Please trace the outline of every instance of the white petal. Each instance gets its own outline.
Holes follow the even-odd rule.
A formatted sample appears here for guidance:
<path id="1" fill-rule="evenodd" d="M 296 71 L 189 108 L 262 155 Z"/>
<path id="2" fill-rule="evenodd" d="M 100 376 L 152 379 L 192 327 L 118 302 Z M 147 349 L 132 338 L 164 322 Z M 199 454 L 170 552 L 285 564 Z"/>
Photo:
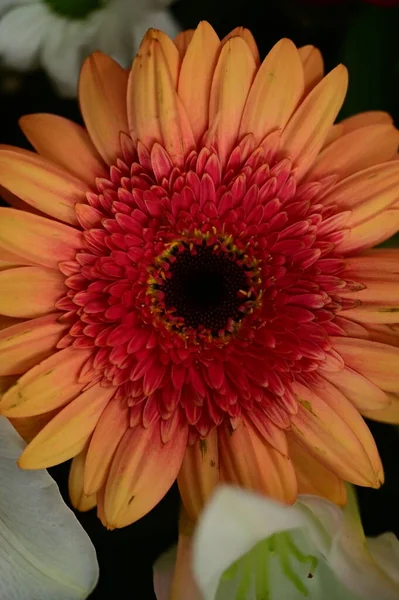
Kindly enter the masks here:
<path id="1" fill-rule="evenodd" d="M 367 546 L 374 559 L 381 569 L 395 582 L 398 587 L 398 598 L 399 596 L 399 541 L 393 533 L 387 532 L 375 538 L 367 538 Z"/>
<path id="2" fill-rule="evenodd" d="M 133 25 L 133 31 L 136 48 L 138 47 L 147 30 L 152 27 L 164 31 L 167 35 L 173 39 L 181 29 L 173 17 L 168 11 L 164 10 L 164 11 L 147 12 L 141 19 L 136 21 Z"/>
<path id="3" fill-rule="evenodd" d="M 214 600 L 220 577 L 230 565 L 254 547 L 258 542 L 267 538 L 277 532 L 289 530 L 306 526 L 307 522 L 306 517 L 295 507 L 282 505 L 274 501 L 240 489 L 224 485 L 217 490 L 204 512 L 194 537 L 193 554 L 193 563 L 194 573 L 199 586 L 206 600 Z"/>
<path id="4" fill-rule="evenodd" d="M 343 520 L 341 528 L 336 532 L 328 558 L 328 563 L 342 582 L 355 594 L 363 600 L 399 600 L 399 582 L 389 576 L 391 569 L 387 566 L 398 560 L 397 556 L 389 556 L 389 551 L 386 547 L 384 560 L 377 561 L 368 548 L 369 543 L 364 536 L 354 491 L 348 487 L 348 503 L 343 512 Z M 391 551 L 398 553 L 397 539 L 396 545 L 392 545 Z M 378 551 L 378 537 L 374 544 L 374 549 Z M 395 570 L 397 579 L 398 566 L 396 565 Z"/>
<path id="5" fill-rule="evenodd" d="M 160 556 L 155 563 L 153 567 L 153 579 L 154 589 L 157 600 L 168 600 L 171 586 L 176 559 L 177 551 L 177 547 L 174 546 Z"/>
<path id="6" fill-rule="evenodd" d="M 56 484 L 46 471 L 21 471 L 16 462 L 25 445 L 11 425 L 4 417 L 0 418 L 0 599 L 9 600 L 76 600 L 86 598 L 97 583 L 98 577 L 98 567 L 94 546 L 72 512 L 63 501 Z"/>
<path id="7" fill-rule="evenodd" d="M 38 66 L 38 56 L 41 44 L 47 33 L 49 12 L 42 2 L 26 6 L 22 6 L 9 10 L 2 18 L 0 22 L 0 57 L 7 66 L 20 70 L 24 70 L 34 68 Z"/>

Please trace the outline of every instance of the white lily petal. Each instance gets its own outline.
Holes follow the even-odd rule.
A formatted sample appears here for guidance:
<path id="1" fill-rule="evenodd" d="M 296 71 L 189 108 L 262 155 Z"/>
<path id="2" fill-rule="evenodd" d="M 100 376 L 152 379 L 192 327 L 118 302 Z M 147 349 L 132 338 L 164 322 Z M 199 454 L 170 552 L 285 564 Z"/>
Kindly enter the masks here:
<path id="1" fill-rule="evenodd" d="M 194 573 L 199 586 L 206 600 L 213 600 L 216 595 L 220 577 L 236 560 L 248 552 L 259 542 L 278 532 L 296 529 L 306 526 L 307 519 L 296 507 L 283 505 L 270 499 L 229 486 L 218 488 L 204 512 L 197 529 L 193 544 L 193 563 Z"/>
<path id="2" fill-rule="evenodd" d="M 17 465 L 17 461 L 25 445 L 11 425 L 4 417 L 0 418 L 0 598 L 8 600 L 76 600 L 86 598 L 98 581 L 98 567 L 94 546 L 74 515 L 63 501 L 56 484 L 46 471 L 22 471 Z"/>
<path id="3" fill-rule="evenodd" d="M 330 533 L 333 534 L 331 548 L 327 556 L 328 564 L 342 583 L 358 598 L 365 600 L 394 600 L 399 598 L 399 583 L 389 576 L 389 569 L 383 567 L 382 562 L 376 561 L 368 548 L 369 544 L 373 545 L 373 540 L 366 540 L 361 523 L 354 490 L 348 485 L 348 503 L 342 513 L 341 525 L 336 518 L 336 524 L 330 527 Z M 316 518 L 324 525 L 328 523 L 328 519 L 319 499 L 310 497 L 300 499 L 311 510 Z M 395 561 L 395 556 L 390 556 L 385 547 L 385 564 Z M 394 551 L 398 553 L 398 548 L 395 544 Z M 398 571 L 397 565 L 394 570 Z"/>
<path id="4" fill-rule="evenodd" d="M 14 9 L 10 9 L 1 19 L 0 24 L 0 59 L 8 66 L 16 69 L 23 70 L 34 68 L 38 66 L 40 48 L 43 40 L 47 34 L 48 24 L 48 12 L 45 6 L 41 2 L 26 6 L 21 6 Z"/>
<path id="5" fill-rule="evenodd" d="M 393 533 L 387 532 L 375 538 L 367 538 L 367 546 L 369 551 L 380 568 L 395 582 L 398 587 L 398 598 L 399 596 L 399 541 Z"/>
<path id="6" fill-rule="evenodd" d="M 164 553 L 158 558 L 153 567 L 153 579 L 154 589 L 157 600 L 168 600 L 169 596 L 169 592 L 171 587 L 174 569 L 176 561 L 177 551 L 177 547 L 174 546 Z"/>

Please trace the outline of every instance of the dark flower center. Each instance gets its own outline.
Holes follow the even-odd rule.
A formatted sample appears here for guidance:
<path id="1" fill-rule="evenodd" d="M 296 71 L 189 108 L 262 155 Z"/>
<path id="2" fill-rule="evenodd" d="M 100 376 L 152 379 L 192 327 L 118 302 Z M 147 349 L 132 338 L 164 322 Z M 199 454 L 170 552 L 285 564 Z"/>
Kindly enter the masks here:
<path id="1" fill-rule="evenodd" d="M 222 240 L 202 237 L 193 241 L 180 240 L 172 244 L 157 260 L 157 266 L 151 269 L 150 292 L 153 296 L 154 313 L 162 317 L 169 329 L 185 334 L 189 330 L 209 336 L 219 338 L 230 335 L 238 326 L 245 315 L 252 310 L 258 299 L 259 293 L 254 291 L 259 274 L 257 261 L 250 261 L 244 251 Z"/>

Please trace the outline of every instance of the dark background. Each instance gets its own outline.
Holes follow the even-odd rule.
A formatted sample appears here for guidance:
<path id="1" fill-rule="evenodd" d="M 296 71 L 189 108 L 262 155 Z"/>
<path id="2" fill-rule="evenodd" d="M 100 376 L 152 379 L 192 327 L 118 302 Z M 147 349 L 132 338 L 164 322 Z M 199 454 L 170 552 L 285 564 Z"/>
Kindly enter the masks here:
<path id="1" fill-rule="evenodd" d="M 374 5 L 368 2 L 300 0 L 198 0 L 182 0 L 173 6 L 172 11 L 183 28 L 193 28 L 202 19 L 210 21 L 221 38 L 239 24 L 252 29 L 263 57 L 274 43 L 282 37 L 290 37 L 297 45 L 314 44 L 322 50 L 327 71 L 342 61 L 350 70 L 350 84 L 348 96 L 342 111 L 342 117 L 365 110 L 376 109 L 389 111 L 399 127 L 399 53 L 398 44 L 399 6 L 388 8 Z M 111 532 L 106 531 L 97 519 L 94 511 L 77 515 L 96 546 L 101 573 L 98 586 L 90 598 L 96 600 L 111 598 L 149 600 L 155 598 L 152 589 L 152 565 L 156 558 L 176 540 L 179 499 L 178 490 L 174 487 L 159 505 L 148 515 L 132 526 Z M 20 75 L 0 71 L 1 82 L 0 89 L 1 115 L 0 142 L 23 146 L 27 144 L 17 126 L 17 119 L 24 114 L 38 112 L 52 112 L 80 121 L 76 102 L 59 99 L 42 72 Z M 398 461 L 399 449 L 399 429 L 388 425 L 369 423 L 379 447 L 386 473 L 386 483 L 380 491 L 359 489 L 359 497 L 365 530 L 368 535 L 375 535 L 387 530 L 394 531 L 399 537 L 399 474 Z M 49 470 L 58 483 L 66 500 L 68 464 Z M 391 240 L 391 244 L 399 245 L 399 240 Z"/>

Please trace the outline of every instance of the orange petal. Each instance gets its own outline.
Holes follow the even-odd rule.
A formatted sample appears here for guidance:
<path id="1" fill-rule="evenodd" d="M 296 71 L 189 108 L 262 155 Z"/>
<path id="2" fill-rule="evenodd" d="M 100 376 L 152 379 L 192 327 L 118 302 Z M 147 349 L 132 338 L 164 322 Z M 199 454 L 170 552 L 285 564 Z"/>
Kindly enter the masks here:
<path id="1" fill-rule="evenodd" d="M 336 246 L 335 251 L 342 254 L 357 252 L 370 248 L 383 242 L 388 239 L 399 230 L 399 210 L 393 209 L 389 209 L 375 216 L 369 220 L 364 222 L 359 225 L 348 230 L 346 235 L 342 242 Z"/>
<path id="2" fill-rule="evenodd" d="M 18 324 L 22 321 L 19 319 L 13 319 L 13 318 L 2 315 L 0 315 L 0 331 L 7 328 Z"/>
<path id="3" fill-rule="evenodd" d="M 368 379 L 353 369 L 347 367 L 338 373 L 323 371 L 323 377 L 331 383 L 345 395 L 360 413 L 366 410 L 373 410 L 386 407 L 390 402 L 388 395 Z"/>
<path id="4" fill-rule="evenodd" d="M 73 458 L 70 469 L 68 482 L 69 494 L 72 506 L 76 509 L 82 512 L 86 512 L 96 506 L 97 501 L 96 494 L 92 494 L 91 496 L 84 495 L 83 485 L 86 455 L 87 451 L 87 444 L 85 449 Z"/>
<path id="5" fill-rule="evenodd" d="M 224 45 L 227 41 L 233 37 L 241 37 L 247 44 L 252 54 L 256 64 L 258 67 L 260 64 L 260 58 L 258 48 L 255 40 L 250 30 L 241 26 L 242 27 L 237 27 L 231 31 L 228 35 L 224 37 L 221 43 Z"/>
<path id="6" fill-rule="evenodd" d="M 39 154 L 62 167 L 79 179 L 89 185 L 93 185 L 96 177 L 106 177 L 107 173 L 104 164 L 93 145 L 87 132 L 83 127 L 63 117 L 51 114 L 40 113 L 23 116 L 18 123 L 29 141 Z"/>
<path id="7" fill-rule="evenodd" d="M 395 392 L 399 392 L 399 348 L 385 344 L 369 340 L 344 337 L 332 337 L 330 338 L 334 348 L 342 357 L 347 365 L 364 376 L 369 379 L 383 390 Z"/>
<path id="8" fill-rule="evenodd" d="M 381 111 L 367 111 L 354 115 L 343 120 L 339 123 L 343 126 L 345 133 L 352 131 L 359 128 L 371 125 L 382 124 L 387 124 L 392 125 L 393 121 L 392 117 L 388 113 Z"/>
<path id="9" fill-rule="evenodd" d="M 178 87 L 178 93 L 189 119 L 195 139 L 199 141 L 208 128 L 209 112 L 209 101 L 212 79 L 220 49 L 220 41 L 213 28 L 206 22 L 201 22 L 195 31 L 185 53 L 181 66 Z"/>
<path id="10" fill-rule="evenodd" d="M 243 114 L 239 132 L 240 137 L 248 133 L 252 133 L 258 143 L 271 131 L 285 127 L 304 93 L 304 80 L 302 64 L 297 50 L 294 44 L 288 39 L 281 39 L 272 49 L 263 62 L 258 71 L 250 91 Z"/>
<path id="11" fill-rule="evenodd" d="M 323 145 L 333 123 L 343 103 L 346 94 L 348 77 L 346 67 L 339 65 L 325 77 L 308 95 L 296 111 L 282 134 L 282 148 L 286 155 L 292 159 L 298 168 L 298 178 L 300 179 L 310 168 Z"/>
<path id="12" fill-rule="evenodd" d="M 345 395 L 332 384 L 324 379 L 320 378 L 316 384 L 315 390 L 318 396 L 332 408 L 346 423 L 359 440 L 369 460 L 377 479 L 381 484 L 384 481 L 383 468 L 374 439 L 368 427 L 356 408 L 351 403 Z"/>
<path id="13" fill-rule="evenodd" d="M 305 448 L 319 461 L 334 472 L 341 478 L 358 485 L 376 487 L 380 487 L 379 474 L 373 468 L 363 444 L 357 434 L 360 429 L 360 425 L 361 417 L 347 400 L 343 406 L 345 411 L 355 411 L 360 421 L 354 422 L 353 412 L 343 418 L 337 410 L 336 401 L 331 401 L 332 406 L 318 395 L 300 384 L 295 383 L 294 387 L 297 394 L 299 405 L 298 413 L 291 418 L 292 433 Z"/>
<path id="14" fill-rule="evenodd" d="M 86 459 L 84 488 L 87 495 L 90 495 L 99 491 L 105 484 L 112 460 L 120 441 L 127 430 L 129 426 L 129 408 L 117 400 L 110 402 L 103 412 L 98 422 L 90 442 Z"/>
<path id="15" fill-rule="evenodd" d="M 194 29 L 189 29 L 181 32 L 176 35 L 174 42 L 179 52 L 181 59 L 183 59 L 193 36 L 196 30 Z M 198 27 L 202 24 L 200 23 Z"/>
<path id="16" fill-rule="evenodd" d="M 32 152 L 4 145 L 0 149 L 0 182 L 4 187 L 30 205 L 48 215 L 75 226 L 77 222 L 74 205 L 79 202 L 84 201 L 87 188 L 86 184 L 52 162 Z"/>
<path id="17" fill-rule="evenodd" d="M 399 346 L 399 323 L 385 325 L 383 324 L 367 324 L 368 338 L 375 341 L 394 346 Z"/>
<path id="18" fill-rule="evenodd" d="M 360 273 L 362 277 L 364 271 L 368 275 L 377 276 L 379 272 L 383 271 L 384 272 L 399 274 L 399 248 L 377 248 L 370 251 L 366 252 L 359 256 L 345 258 L 345 262 L 348 269 Z"/>
<path id="19" fill-rule="evenodd" d="M 172 485 L 176 478 L 182 462 L 187 445 L 188 431 L 186 427 L 180 429 L 169 443 L 163 444 L 161 437 L 159 420 L 147 429 L 137 426 L 128 430 L 125 434 L 120 443 L 112 463 L 105 490 L 104 505 L 104 510 L 107 526 L 111 528 L 121 527 L 131 524 L 149 512 L 164 496 Z"/>
<path id="20" fill-rule="evenodd" d="M 329 145 L 338 139 L 342 136 L 344 132 L 344 128 L 343 125 L 339 124 L 335 124 L 330 128 L 328 133 L 322 146 L 322 149 L 326 148 Z"/>
<path id="21" fill-rule="evenodd" d="M 12 375 L 24 373 L 31 368 L 48 357 L 55 351 L 56 345 L 68 326 L 57 322 L 57 314 L 50 315 L 27 321 L 14 325 L 0 331 L 0 375 Z"/>
<path id="22" fill-rule="evenodd" d="M 342 136 L 321 152 L 312 168 L 308 174 L 306 179 L 320 179 L 332 173 L 338 173 L 340 178 L 344 178 L 374 165 L 388 161 L 394 157 L 399 143 L 399 131 L 392 126 L 384 125 L 373 125 L 355 130 Z"/>
<path id="23" fill-rule="evenodd" d="M 116 159 L 121 155 L 120 140 L 120 132 L 128 133 L 128 127 L 126 105 L 126 95 L 128 76 L 128 72 L 111 58 L 100 52 L 95 52 L 88 57 L 84 63 L 81 72 L 79 84 L 79 98 L 82 115 L 87 129 L 91 139 L 102 158 L 110 165 L 115 163 Z"/>
<path id="24" fill-rule="evenodd" d="M 178 477 L 178 484 L 183 504 L 190 518 L 195 521 L 198 517 L 208 499 L 219 481 L 219 462 L 218 453 L 217 430 L 213 429 L 209 434 L 206 439 L 198 440 L 192 445 L 187 447 Z"/>
<path id="25" fill-rule="evenodd" d="M 174 88 L 177 89 L 178 80 L 181 61 L 180 55 L 175 43 L 169 37 L 169 36 L 162 31 L 151 27 L 147 32 L 144 38 L 148 40 L 156 40 L 162 50 L 162 53 L 166 63 L 172 82 Z"/>
<path id="26" fill-rule="evenodd" d="M 228 156 L 236 143 L 242 115 L 252 81 L 256 71 L 256 64 L 247 43 L 241 37 L 234 37 L 227 41 L 221 51 L 215 70 L 210 93 L 209 113 L 210 127 L 216 121 L 215 134 L 217 140 L 219 157 L 223 165 L 226 161 Z"/>
<path id="27" fill-rule="evenodd" d="M 194 576 L 193 567 L 193 533 L 194 525 L 184 513 L 183 510 L 179 520 L 179 533 L 176 554 L 176 558 L 173 570 L 173 574 L 169 590 L 169 596 L 170 600 L 202 600 L 203 596 L 200 591 Z"/>
<path id="28" fill-rule="evenodd" d="M 82 233 L 66 225 L 35 215 L 14 209 L 0 207 L 0 258 L 3 250 L 18 256 L 23 264 L 32 263 L 57 269 L 59 262 L 73 259 L 77 251 L 83 247 L 83 238 Z"/>
<path id="29" fill-rule="evenodd" d="M 294 502 L 297 494 L 297 487 L 295 473 L 291 460 L 277 451 L 265 441 L 251 423 L 243 420 L 233 431 L 228 425 L 221 425 L 218 429 L 220 469 L 221 481 L 236 484 L 243 487 L 254 490 L 278 500 L 288 503 Z"/>
<path id="30" fill-rule="evenodd" d="M 345 225 L 354 227 L 370 219 L 375 215 L 388 208 L 399 199 L 399 164 L 396 160 L 382 164 L 375 165 L 350 176 L 340 182 L 329 192 L 321 200 L 324 205 L 336 205 L 343 209 L 349 209 L 353 212 Z"/>
<path id="31" fill-rule="evenodd" d="M 311 45 L 307 45 L 297 49 L 303 66 L 305 89 L 305 94 L 307 94 L 322 80 L 324 73 L 324 64 L 322 55 L 318 48 Z"/>
<path id="32" fill-rule="evenodd" d="M 115 392 L 115 387 L 101 387 L 100 384 L 95 384 L 72 401 L 53 418 L 27 446 L 19 459 L 19 466 L 24 469 L 36 469 L 47 468 L 61 463 L 75 456 L 83 450 L 103 411 Z"/>
<path id="33" fill-rule="evenodd" d="M 381 409 L 369 411 L 363 411 L 363 415 L 368 418 L 373 420 L 382 422 L 386 423 L 395 424 L 399 425 L 399 395 L 390 393 L 388 395 L 392 403 L 387 407 Z"/>
<path id="34" fill-rule="evenodd" d="M 177 95 L 167 61 L 161 43 L 156 39 L 149 37 L 145 37 L 133 64 L 129 79 L 128 93 L 129 103 L 128 107 L 129 125 L 133 138 L 142 142 L 146 147 L 151 148 L 155 142 L 160 142 L 168 153 L 176 166 L 182 166 L 186 155 L 194 146 L 194 137 L 188 119 L 181 102 Z"/>
<path id="35" fill-rule="evenodd" d="M 0 312 L 5 315 L 18 318 L 32 318 L 41 316 L 55 310 L 55 304 L 66 292 L 65 282 L 64 284 L 65 277 L 59 272 L 42 267 L 34 266 L 26 266 L 10 269 L 0 272 Z"/>
<path id="36" fill-rule="evenodd" d="M 24 440 L 25 442 L 29 443 L 58 413 L 60 409 L 56 409 L 46 413 L 32 417 L 14 418 L 9 419 L 11 423 L 18 433 Z"/>
<path id="37" fill-rule="evenodd" d="M 92 350 L 82 350 L 70 347 L 56 353 L 28 371 L 5 393 L 0 402 L 0 413 L 6 416 L 17 417 L 34 416 L 54 409 L 64 405 L 78 394 L 84 385 L 76 381 L 83 365 L 90 355 Z"/>
<path id="38" fill-rule="evenodd" d="M 323 497 L 336 504 L 343 505 L 346 503 L 346 488 L 343 480 L 317 460 L 300 444 L 292 434 L 287 435 L 290 454 L 295 470 L 298 483 L 298 494 L 310 494 Z"/>
<path id="39" fill-rule="evenodd" d="M 0 376 L 0 397 L 16 382 L 17 378 L 18 377 L 12 376 Z"/>

